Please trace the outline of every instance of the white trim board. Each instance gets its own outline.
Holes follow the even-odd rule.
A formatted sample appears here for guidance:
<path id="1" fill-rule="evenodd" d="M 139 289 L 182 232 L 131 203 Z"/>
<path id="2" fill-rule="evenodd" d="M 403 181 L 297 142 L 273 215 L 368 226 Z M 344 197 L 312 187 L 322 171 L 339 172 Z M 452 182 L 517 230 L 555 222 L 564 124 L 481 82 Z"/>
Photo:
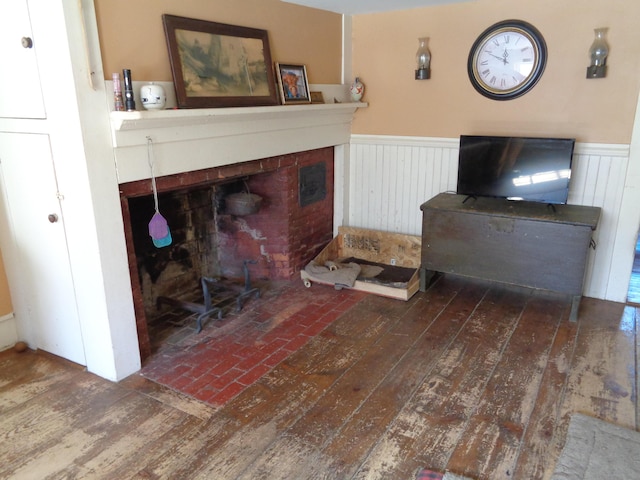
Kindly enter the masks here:
<path id="1" fill-rule="evenodd" d="M 371 135 L 361 134 L 351 134 L 351 144 L 366 144 L 402 146 L 423 146 L 453 148 L 459 148 L 459 138 L 433 137 L 401 136 Z M 584 143 L 576 142 L 575 147 L 574 154 L 581 154 L 620 157 L 629 157 L 630 145 L 622 144 Z"/>

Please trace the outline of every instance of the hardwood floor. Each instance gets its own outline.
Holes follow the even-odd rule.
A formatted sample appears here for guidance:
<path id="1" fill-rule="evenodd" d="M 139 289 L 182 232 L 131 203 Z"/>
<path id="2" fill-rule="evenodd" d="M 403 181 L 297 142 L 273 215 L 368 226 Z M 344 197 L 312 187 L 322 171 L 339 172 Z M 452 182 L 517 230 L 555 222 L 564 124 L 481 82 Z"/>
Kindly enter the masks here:
<path id="1" fill-rule="evenodd" d="M 640 305 L 640 237 L 636 244 L 634 260 L 628 291 L 627 302 L 636 305 Z"/>
<path id="2" fill-rule="evenodd" d="M 116 385 L 85 372 L 81 368 L 41 352 L 0 353 L 0 478 L 225 479 L 413 479 L 420 468 L 459 473 L 475 479 L 548 479 L 564 442 L 571 412 L 583 412 L 629 428 L 637 429 L 636 309 L 612 302 L 583 298 L 579 323 L 568 323 L 569 303 L 565 297 L 445 276 L 407 302 L 367 296 L 252 386 L 218 410 L 134 375 Z"/>

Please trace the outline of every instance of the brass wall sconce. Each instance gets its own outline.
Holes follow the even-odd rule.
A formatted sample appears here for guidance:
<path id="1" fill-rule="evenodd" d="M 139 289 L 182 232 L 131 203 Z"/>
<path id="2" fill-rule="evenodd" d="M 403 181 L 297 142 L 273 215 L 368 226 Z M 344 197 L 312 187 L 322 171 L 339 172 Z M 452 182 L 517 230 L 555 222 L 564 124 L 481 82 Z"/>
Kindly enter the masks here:
<path id="1" fill-rule="evenodd" d="M 590 48 L 589 52 L 591 63 L 587 70 L 586 79 L 598 78 L 602 78 L 606 76 L 606 60 L 609 52 L 609 48 L 605 38 L 608 28 L 594 28 L 595 38 Z"/>
<path id="2" fill-rule="evenodd" d="M 431 54 L 428 47 L 428 37 L 422 37 L 418 39 L 419 47 L 416 54 L 417 68 L 415 71 L 415 80 L 425 80 L 430 78 L 430 68 Z"/>

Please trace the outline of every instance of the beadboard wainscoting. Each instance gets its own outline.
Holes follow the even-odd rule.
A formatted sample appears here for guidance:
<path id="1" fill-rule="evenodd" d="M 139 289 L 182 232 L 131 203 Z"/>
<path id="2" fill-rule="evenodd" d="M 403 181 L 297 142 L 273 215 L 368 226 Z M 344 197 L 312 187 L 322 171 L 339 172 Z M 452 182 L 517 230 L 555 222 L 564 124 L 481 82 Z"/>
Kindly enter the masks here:
<path id="1" fill-rule="evenodd" d="M 349 154 L 344 169 L 346 178 L 344 223 L 349 226 L 420 235 L 422 226 L 421 204 L 440 192 L 456 191 L 459 139 L 362 135 L 352 135 Z M 589 144 L 576 143 L 568 203 L 602 207 L 602 214 L 598 228 L 593 237 L 597 245 L 590 255 L 584 292 L 585 296 L 621 302 L 625 302 L 638 226 L 621 218 L 622 203 L 629 158 L 629 145 Z"/>

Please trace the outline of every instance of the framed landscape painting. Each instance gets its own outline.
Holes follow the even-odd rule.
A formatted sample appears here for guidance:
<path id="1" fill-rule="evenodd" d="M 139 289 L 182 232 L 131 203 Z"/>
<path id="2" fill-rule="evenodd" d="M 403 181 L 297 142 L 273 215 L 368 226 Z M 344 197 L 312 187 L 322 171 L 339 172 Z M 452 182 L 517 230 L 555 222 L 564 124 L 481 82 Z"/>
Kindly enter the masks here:
<path id="1" fill-rule="evenodd" d="M 166 14 L 162 16 L 178 106 L 182 108 L 194 108 L 277 105 L 278 101 L 267 30 L 263 30 L 181 17 Z"/>

